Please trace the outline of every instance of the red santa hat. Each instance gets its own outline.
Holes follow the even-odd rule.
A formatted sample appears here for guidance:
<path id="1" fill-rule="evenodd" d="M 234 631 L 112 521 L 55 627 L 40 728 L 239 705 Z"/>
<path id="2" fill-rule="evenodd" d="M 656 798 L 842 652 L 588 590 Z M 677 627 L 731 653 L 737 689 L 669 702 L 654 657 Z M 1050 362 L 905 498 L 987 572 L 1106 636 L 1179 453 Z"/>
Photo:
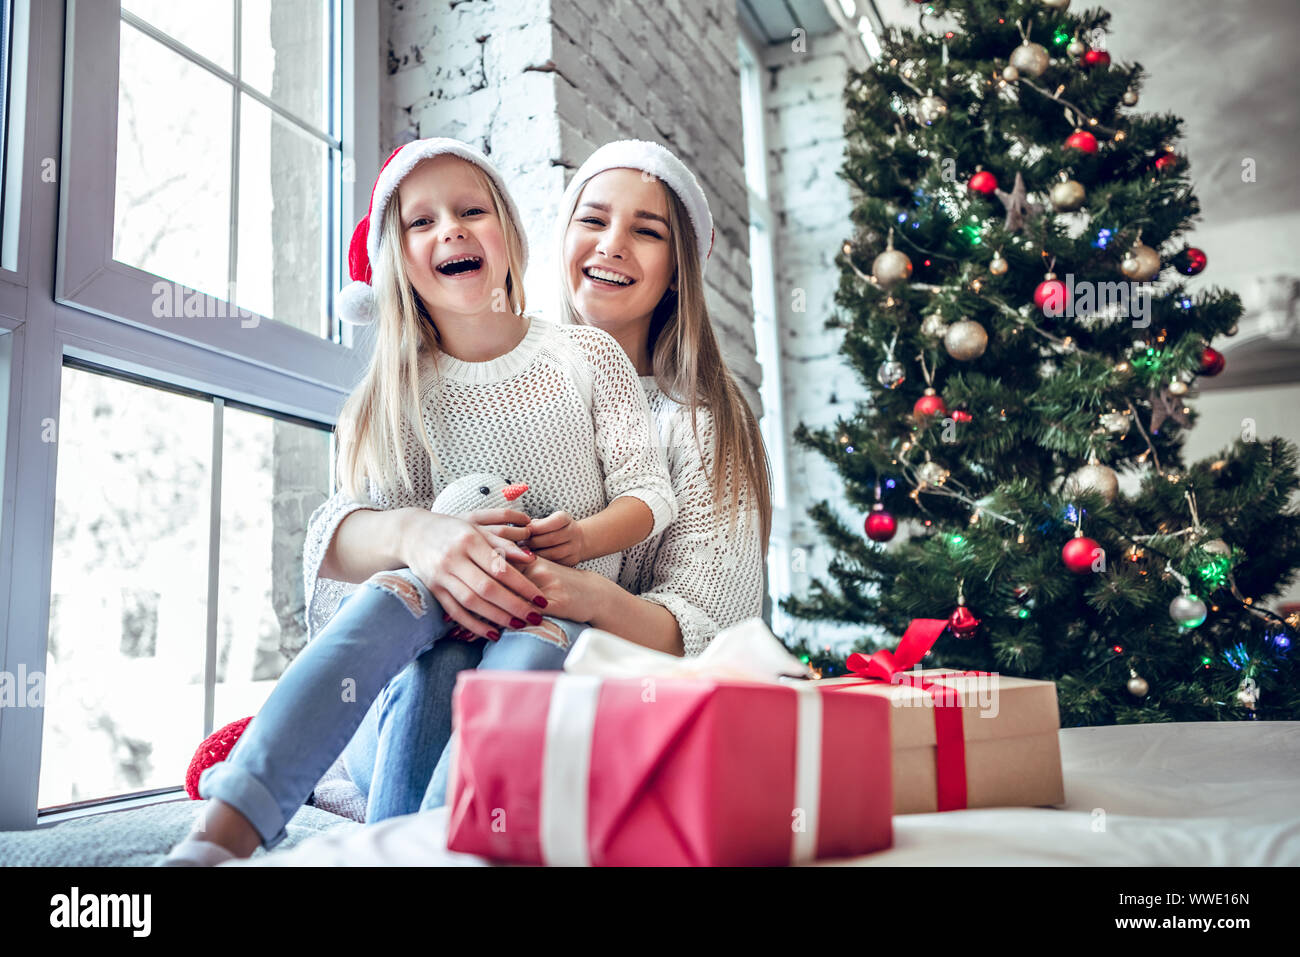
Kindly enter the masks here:
<path id="1" fill-rule="evenodd" d="M 375 293 L 371 285 L 372 274 L 371 263 L 378 256 L 382 222 L 387 207 L 402 181 L 420 162 L 438 155 L 451 154 L 474 164 L 486 173 L 500 193 L 519 234 L 522 250 L 521 270 L 527 267 L 527 242 L 517 208 L 501 176 L 484 155 L 464 142 L 449 138 L 435 137 L 413 141 L 395 149 L 382 166 L 372 191 L 369 210 L 356 226 L 349 247 L 348 259 L 351 282 L 339 292 L 336 303 L 339 319 L 357 325 L 372 322 L 377 316 Z M 520 276 L 515 278 L 516 283 L 523 282 Z"/>

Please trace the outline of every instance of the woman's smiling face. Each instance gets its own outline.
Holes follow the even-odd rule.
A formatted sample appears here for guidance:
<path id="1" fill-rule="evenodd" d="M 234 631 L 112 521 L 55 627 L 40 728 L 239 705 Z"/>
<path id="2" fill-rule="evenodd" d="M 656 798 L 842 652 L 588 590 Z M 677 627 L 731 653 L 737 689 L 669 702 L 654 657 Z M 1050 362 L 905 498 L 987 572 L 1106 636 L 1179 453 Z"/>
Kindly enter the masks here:
<path id="1" fill-rule="evenodd" d="M 453 155 L 439 155 L 421 163 L 400 182 L 399 191 L 405 264 L 411 283 L 435 319 L 441 314 L 478 315 L 491 309 L 495 290 L 504 289 L 509 268 L 504 231 L 494 209 L 492 197 L 483 177 L 471 164 Z"/>
<path id="2" fill-rule="evenodd" d="M 585 321 L 612 332 L 612 326 L 644 321 L 648 322 L 674 276 L 665 189 L 656 178 L 635 169 L 617 168 L 597 174 L 584 186 L 565 232 L 563 253 L 565 273 L 574 306 Z"/>

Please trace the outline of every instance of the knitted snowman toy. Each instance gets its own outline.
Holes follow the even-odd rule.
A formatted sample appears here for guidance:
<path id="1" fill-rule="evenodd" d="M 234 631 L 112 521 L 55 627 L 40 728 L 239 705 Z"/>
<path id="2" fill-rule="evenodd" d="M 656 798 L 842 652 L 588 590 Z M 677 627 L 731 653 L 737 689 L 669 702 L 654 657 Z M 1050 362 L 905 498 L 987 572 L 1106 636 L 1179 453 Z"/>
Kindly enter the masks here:
<path id="1" fill-rule="evenodd" d="M 463 516 L 478 510 L 515 508 L 515 501 L 528 490 L 527 484 L 510 482 L 498 475 L 490 473 L 473 473 L 450 483 L 437 497 L 429 510 L 440 514 Z M 190 799 L 199 800 L 198 779 L 207 767 L 225 760 L 251 720 L 251 716 L 231 723 L 216 731 L 201 743 L 189 765 L 185 777 L 186 789 Z"/>

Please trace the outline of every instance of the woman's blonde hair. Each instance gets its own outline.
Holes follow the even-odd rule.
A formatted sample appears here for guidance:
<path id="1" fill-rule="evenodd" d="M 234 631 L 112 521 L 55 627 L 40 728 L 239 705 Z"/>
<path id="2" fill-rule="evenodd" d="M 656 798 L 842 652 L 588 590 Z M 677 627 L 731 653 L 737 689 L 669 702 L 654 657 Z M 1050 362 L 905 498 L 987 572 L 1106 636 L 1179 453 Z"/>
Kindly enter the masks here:
<path id="1" fill-rule="evenodd" d="M 400 481 L 410 495 L 416 490 L 406 462 L 412 440 L 422 443 L 435 469 L 439 460 L 423 424 L 421 401 L 421 356 L 423 352 L 430 370 L 436 369 L 439 335 L 430 313 L 410 282 L 405 265 L 400 193 L 394 192 L 382 219 L 378 259 L 372 264 L 377 310 L 375 344 L 365 375 L 342 406 L 337 431 L 339 485 L 356 501 L 367 501 L 367 480 L 389 491 Z M 524 315 L 525 301 L 522 280 L 523 245 L 519 228 L 509 215 L 507 203 L 490 177 L 479 166 L 464 160 L 488 192 L 504 235 L 508 268 L 504 294 L 514 315 Z"/>
<path id="2" fill-rule="evenodd" d="M 771 528 L 770 466 L 758 422 L 723 359 L 712 327 L 705 298 L 702 269 L 689 214 L 677 194 L 659 180 L 667 202 L 671 257 L 670 263 L 677 289 L 668 288 L 653 312 L 647 345 L 657 385 L 669 398 L 687 408 L 697 449 L 701 448 L 697 412 L 702 405 L 712 414 L 715 428 L 714 467 L 709 477 L 716 506 L 726 511 L 731 522 L 739 520 L 741 492 L 748 489 L 759 512 L 762 544 L 765 553 Z M 564 323 L 587 324 L 576 308 L 565 269 L 561 262 L 561 318 Z M 562 233 L 567 230 L 583 190 L 578 190 L 573 204 L 560 221 Z M 730 495 L 727 495 L 728 477 L 732 477 Z"/>

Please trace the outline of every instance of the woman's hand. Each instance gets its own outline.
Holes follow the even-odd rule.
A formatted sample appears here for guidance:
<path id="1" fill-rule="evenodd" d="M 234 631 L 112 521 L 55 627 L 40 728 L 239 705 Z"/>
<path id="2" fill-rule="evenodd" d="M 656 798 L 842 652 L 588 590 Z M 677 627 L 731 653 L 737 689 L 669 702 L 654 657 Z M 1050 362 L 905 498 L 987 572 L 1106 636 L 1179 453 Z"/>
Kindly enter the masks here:
<path id="1" fill-rule="evenodd" d="M 503 627 L 522 627 L 525 621 L 540 617 L 538 610 L 549 605 L 538 586 L 507 561 L 503 553 L 508 548 L 519 549 L 513 542 L 464 519 L 421 510 L 410 513 L 401 539 L 400 558 L 426 586 L 441 605 L 446 616 L 470 633 L 496 640 Z"/>
<path id="2" fill-rule="evenodd" d="M 471 512 L 464 516 L 467 521 L 477 526 L 487 534 L 494 547 L 500 549 L 509 561 L 526 563 L 532 561 L 534 557 L 533 553 L 519 543 L 526 541 L 529 537 L 528 526 L 531 520 L 527 514 L 514 509 L 484 509 Z"/>

